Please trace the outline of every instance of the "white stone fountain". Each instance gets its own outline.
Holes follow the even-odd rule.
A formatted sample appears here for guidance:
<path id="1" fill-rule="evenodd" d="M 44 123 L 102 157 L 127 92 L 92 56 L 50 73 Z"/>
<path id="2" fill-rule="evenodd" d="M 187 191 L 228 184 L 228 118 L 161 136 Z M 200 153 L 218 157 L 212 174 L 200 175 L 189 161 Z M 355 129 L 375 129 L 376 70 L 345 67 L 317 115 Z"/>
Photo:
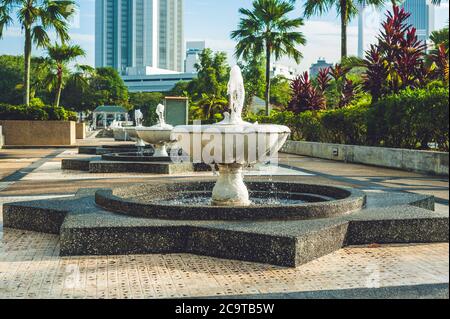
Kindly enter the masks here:
<path id="1" fill-rule="evenodd" d="M 222 122 L 211 125 L 196 125 L 176 126 L 172 133 L 172 140 L 176 140 L 179 147 L 186 151 L 194 163 L 200 163 L 217 164 L 219 168 L 219 176 L 212 193 L 212 206 L 247 206 L 251 204 L 248 191 L 243 179 L 243 169 L 245 165 L 263 162 L 274 156 L 283 145 L 290 134 L 290 129 L 286 126 L 266 124 L 250 123 L 243 121 L 242 114 L 245 98 L 245 92 L 243 78 L 239 66 L 232 67 L 228 87 L 228 93 L 230 97 L 230 107 L 231 113 L 224 113 L 225 118 Z"/>
<path id="2" fill-rule="evenodd" d="M 164 109 L 164 105 L 159 104 L 156 109 L 157 114 L 160 122 L 156 125 L 151 127 L 146 127 L 140 126 L 135 128 L 136 131 L 139 138 L 153 146 L 155 151 L 153 155 L 155 157 L 169 157 L 166 147 L 173 141 L 171 138 L 171 133 L 174 127 L 165 123 Z"/>
<path id="3" fill-rule="evenodd" d="M 144 120 L 143 113 L 139 110 L 135 110 L 135 121 L 136 125 L 135 127 L 131 126 L 123 128 L 128 137 L 132 140 L 136 142 L 136 146 L 139 148 L 144 147 L 146 146 L 143 140 L 139 137 L 137 133 L 136 128 L 141 127 L 143 127 L 143 118 Z"/>

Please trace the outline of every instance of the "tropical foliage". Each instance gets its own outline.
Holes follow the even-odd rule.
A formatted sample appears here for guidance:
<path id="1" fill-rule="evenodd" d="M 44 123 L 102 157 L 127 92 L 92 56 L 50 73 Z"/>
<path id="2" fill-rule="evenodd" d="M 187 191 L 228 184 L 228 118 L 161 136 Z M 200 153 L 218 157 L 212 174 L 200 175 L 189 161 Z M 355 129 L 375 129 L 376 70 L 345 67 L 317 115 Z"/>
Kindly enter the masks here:
<path id="1" fill-rule="evenodd" d="M 348 53 L 347 46 L 347 32 L 348 26 L 351 20 L 357 15 L 360 8 L 362 4 L 375 6 L 380 7 L 384 5 L 388 1 L 384 0 L 306 0 L 304 6 L 304 10 L 305 16 L 309 18 L 314 15 L 322 15 L 330 11 L 334 7 L 338 13 L 340 17 L 341 25 L 341 57 L 343 58 L 347 57 Z M 395 0 L 391 0 L 394 2 L 395 4 Z"/>
<path id="2" fill-rule="evenodd" d="M 33 46 L 45 48 L 50 45 L 50 38 L 48 31 L 53 30 L 63 43 L 69 39 L 68 30 L 68 19 L 74 14 L 75 2 L 67 0 L 61 1 L 39 0 L 2 0 L 0 4 L 0 40 L 4 33 L 5 29 L 12 25 L 14 13 L 24 35 L 24 71 L 23 92 L 24 96 L 23 101 L 25 105 L 29 105 L 30 101 L 30 88 L 31 60 Z"/>
<path id="3" fill-rule="evenodd" d="M 329 143 L 336 143 L 356 145 L 365 145 L 414 149 L 429 149 L 429 145 L 435 145 L 436 149 L 444 151 L 449 151 L 449 106 L 448 102 L 449 92 L 447 86 L 435 83 L 421 89 L 409 89 L 402 90 L 395 94 L 384 97 L 374 104 L 367 98 L 362 99 L 347 107 L 340 109 L 309 111 L 298 113 L 290 111 L 272 111 L 271 116 L 257 115 L 249 115 L 248 120 L 263 123 L 273 123 L 287 125 L 292 129 L 292 139 Z"/>
<path id="4" fill-rule="evenodd" d="M 53 73 L 48 73 L 51 75 L 55 75 L 56 80 L 55 95 L 55 99 L 54 103 L 55 107 L 58 107 L 60 102 L 61 97 L 61 93 L 66 81 L 66 75 L 64 71 L 67 69 L 68 63 L 78 58 L 78 57 L 85 56 L 85 51 L 78 45 L 70 45 L 64 44 L 60 45 L 55 43 L 54 45 L 48 46 L 47 50 L 49 59 L 52 63 L 53 69 Z"/>
<path id="5" fill-rule="evenodd" d="M 306 45 L 306 40 L 303 34 L 297 30 L 304 25 L 303 19 L 299 17 L 291 19 L 288 15 L 293 12 L 295 8 L 292 1 L 282 0 L 253 0 L 252 9 L 241 8 L 239 11 L 242 16 L 237 30 L 231 32 L 231 38 L 238 41 L 235 52 L 236 58 L 242 58 L 246 61 L 251 61 L 258 57 L 264 56 L 266 61 L 265 69 L 266 77 L 265 75 L 266 86 L 265 90 L 266 114 L 269 112 L 271 78 L 270 74 L 272 58 L 278 60 L 285 56 L 292 58 L 299 64 L 302 54 L 298 49 L 298 45 Z"/>

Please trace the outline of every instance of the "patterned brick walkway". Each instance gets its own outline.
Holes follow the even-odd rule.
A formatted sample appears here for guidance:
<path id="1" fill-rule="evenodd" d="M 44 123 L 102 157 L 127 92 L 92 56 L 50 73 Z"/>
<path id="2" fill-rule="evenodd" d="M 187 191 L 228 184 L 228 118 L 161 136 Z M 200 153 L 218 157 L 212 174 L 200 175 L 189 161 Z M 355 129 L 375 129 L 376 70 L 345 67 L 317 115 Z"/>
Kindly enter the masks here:
<path id="1" fill-rule="evenodd" d="M 57 236 L 6 229 L 0 232 L 0 298 L 161 298 L 253 294 L 324 290 L 443 283 L 449 281 L 449 244 L 410 245 L 406 246 L 358 247 L 347 248 L 294 269 L 183 254 L 163 255 L 146 255 L 62 258 L 58 256 L 59 245 Z"/>

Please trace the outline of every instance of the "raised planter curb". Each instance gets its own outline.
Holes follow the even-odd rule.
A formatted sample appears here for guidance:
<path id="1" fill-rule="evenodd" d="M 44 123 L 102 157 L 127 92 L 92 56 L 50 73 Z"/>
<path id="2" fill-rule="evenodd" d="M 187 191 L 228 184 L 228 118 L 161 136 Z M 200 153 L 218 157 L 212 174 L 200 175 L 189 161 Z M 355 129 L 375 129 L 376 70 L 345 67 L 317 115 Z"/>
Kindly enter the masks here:
<path id="1" fill-rule="evenodd" d="M 299 141 L 288 140 L 280 151 L 284 153 L 292 154 L 353 163 L 364 164 L 383 167 L 403 170 L 442 176 L 449 176 L 449 153 L 445 152 L 439 152 L 389 148 L 362 146 Z"/>

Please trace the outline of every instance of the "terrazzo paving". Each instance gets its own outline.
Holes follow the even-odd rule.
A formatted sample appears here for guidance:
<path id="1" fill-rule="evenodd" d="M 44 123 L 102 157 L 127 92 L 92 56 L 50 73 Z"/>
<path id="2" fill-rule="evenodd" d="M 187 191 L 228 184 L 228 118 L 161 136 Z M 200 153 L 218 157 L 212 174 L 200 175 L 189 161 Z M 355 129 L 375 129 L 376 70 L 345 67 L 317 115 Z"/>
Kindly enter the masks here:
<path id="1" fill-rule="evenodd" d="M 0 298 L 164 298 L 249 295 L 270 293 L 386 287 L 448 283 L 449 244 L 393 246 L 384 246 L 375 248 L 359 247 L 345 248 L 299 267 L 291 269 L 259 264 L 226 260 L 183 254 L 84 257 L 62 258 L 58 256 L 59 245 L 57 236 L 21 231 L 9 230 L 0 234 Z"/>
<path id="2" fill-rule="evenodd" d="M 404 286 L 427 284 L 449 284 L 449 247 L 448 243 L 417 245 L 374 245 L 362 247 L 348 247 L 296 268 L 288 268 L 185 254 L 82 257 L 60 258 L 58 236 L 8 229 L 3 229 L 0 213 L 0 298 L 164 298 L 249 295 L 309 291 L 315 291 Z M 351 186 L 375 192 L 395 189 L 437 196 L 437 211 L 448 215 L 448 178 L 426 176 L 407 172 L 340 163 L 283 154 L 280 162 L 297 168 L 294 175 L 282 167 L 278 172 L 280 180 L 312 181 L 334 185 Z M 89 174 L 65 172 L 56 172 L 62 158 L 78 158 L 73 149 L 63 153 L 46 159 L 42 165 L 11 180 L 0 180 L 0 204 L 8 202 L 60 197 L 73 195 L 79 187 L 111 187 L 161 178 L 152 175 L 106 174 Z M 18 169 L 23 170 L 33 163 L 51 154 L 54 150 L 0 150 L 0 178 L 5 178 Z"/>

